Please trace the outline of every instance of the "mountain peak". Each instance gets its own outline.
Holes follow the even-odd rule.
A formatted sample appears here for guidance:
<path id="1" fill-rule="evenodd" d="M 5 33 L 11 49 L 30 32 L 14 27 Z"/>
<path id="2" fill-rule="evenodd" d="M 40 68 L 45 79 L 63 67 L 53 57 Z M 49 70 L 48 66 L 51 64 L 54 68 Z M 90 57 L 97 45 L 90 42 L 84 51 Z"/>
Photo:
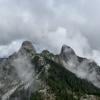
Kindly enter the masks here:
<path id="1" fill-rule="evenodd" d="M 61 51 L 60 55 L 61 57 L 62 58 L 67 61 L 72 58 L 73 58 L 74 55 L 76 59 L 76 55 L 73 49 L 70 47 L 66 45 L 63 45 Z"/>
<path id="2" fill-rule="evenodd" d="M 62 61 L 66 62 L 69 66 L 76 66 L 78 64 L 78 60 L 77 56 L 72 48 L 66 45 L 63 45 L 61 50 L 60 57 L 61 61 Z M 69 65 L 69 64 L 70 64 L 71 65 Z"/>
<path id="3" fill-rule="evenodd" d="M 66 45 L 63 45 L 61 51 L 61 53 L 73 54 L 74 56 L 75 54 L 74 50 L 70 47 Z"/>
<path id="4" fill-rule="evenodd" d="M 24 41 L 22 44 L 22 48 L 27 49 L 33 49 L 33 45 L 32 44 L 30 41 Z"/>
<path id="5" fill-rule="evenodd" d="M 36 51 L 33 45 L 30 41 L 24 41 L 22 44 L 21 49 L 20 47 L 19 53 L 23 54 L 27 53 L 31 53 L 30 52 L 34 54 L 36 53 Z"/>

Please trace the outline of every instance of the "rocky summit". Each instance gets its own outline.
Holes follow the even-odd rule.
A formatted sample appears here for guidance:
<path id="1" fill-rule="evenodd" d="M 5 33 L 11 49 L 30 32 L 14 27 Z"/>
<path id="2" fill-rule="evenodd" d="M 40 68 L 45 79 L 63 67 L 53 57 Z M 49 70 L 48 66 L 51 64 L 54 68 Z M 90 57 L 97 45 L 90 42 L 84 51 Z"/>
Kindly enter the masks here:
<path id="1" fill-rule="evenodd" d="M 64 45 L 62 46 L 61 53 L 57 55 L 51 53 L 47 50 L 43 50 L 43 52 L 41 53 L 37 53 L 33 45 L 30 41 L 24 41 L 21 47 L 18 52 L 16 52 L 8 57 L 9 58 L 1 58 L 0 61 L 0 100 L 100 100 L 100 67 L 93 61 L 89 59 L 84 58 L 77 56 L 73 49 L 71 47 Z"/>

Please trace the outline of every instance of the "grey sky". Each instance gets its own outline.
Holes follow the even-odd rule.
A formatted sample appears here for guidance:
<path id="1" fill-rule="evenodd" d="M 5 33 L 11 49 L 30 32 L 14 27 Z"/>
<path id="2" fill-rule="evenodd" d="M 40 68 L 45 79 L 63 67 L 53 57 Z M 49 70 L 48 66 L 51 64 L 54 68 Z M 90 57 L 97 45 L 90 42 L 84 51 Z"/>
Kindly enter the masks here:
<path id="1" fill-rule="evenodd" d="M 81 56 L 86 55 L 92 55 L 95 59 L 94 55 L 98 56 L 100 48 L 99 42 L 100 44 L 100 27 L 99 29 L 100 23 L 100 19 L 99 21 L 100 15 L 100 0 L 0 0 L 0 45 L 7 45 L 13 41 L 26 39 L 30 40 L 34 43 L 33 44 L 37 45 L 37 48 L 46 48 L 53 51 L 54 52 L 59 52 L 62 44 L 65 44 L 71 46 L 76 52 L 78 54 Z M 2 50 L 2 46 L 0 48 L 1 52 Z"/>

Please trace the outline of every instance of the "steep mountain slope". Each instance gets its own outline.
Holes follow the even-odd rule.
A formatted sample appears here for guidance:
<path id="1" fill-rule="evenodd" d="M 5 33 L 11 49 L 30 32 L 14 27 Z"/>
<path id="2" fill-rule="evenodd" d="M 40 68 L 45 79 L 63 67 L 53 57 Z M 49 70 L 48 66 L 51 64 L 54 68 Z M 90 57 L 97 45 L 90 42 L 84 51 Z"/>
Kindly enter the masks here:
<path id="1" fill-rule="evenodd" d="M 65 45 L 62 48 L 60 55 L 55 55 L 46 50 L 45 49 L 42 53 L 38 54 L 34 48 L 31 42 L 27 41 L 24 41 L 20 50 L 16 53 L 15 53 L 7 58 L 0 59 L 0 96 L 1 100 L 100 100 L 100 90 L 99 86 L 100 82 L 99 78 L 100 73 L 100 69 L 98 65 L 90 60 L 83 58 L 77 56 L 73 50 L 69 47 Z M 85 63 L 85 64 L 82 63 L 86 62 Z"/>
<path id="2" fill-rule="evenodd" d="M 73 49 L 65 45 L 62 47 L 62 49 L 60 55 L 60 60 L 63 66 L 66 66 L 64 67 L 77 75 L 77 76 L 83 78 L 81 79 L 85 79 L 91 82 L 96 86 L 100 88 L 100 67 L 92 60 L 84 58 L 78 57 L 73 50 Z"/>

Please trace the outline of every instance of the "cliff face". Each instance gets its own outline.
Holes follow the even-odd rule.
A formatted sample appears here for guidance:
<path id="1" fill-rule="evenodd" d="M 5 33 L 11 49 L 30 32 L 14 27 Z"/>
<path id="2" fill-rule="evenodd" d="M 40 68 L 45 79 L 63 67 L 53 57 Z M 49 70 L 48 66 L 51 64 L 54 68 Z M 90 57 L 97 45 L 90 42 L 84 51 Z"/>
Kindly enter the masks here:
<path id="1" fill-rule="evenodd" d="M 35 73 L 34 69 L 34 65 L 31 64 L 31 57 L 36 53 L 34 48 L 31 43 L 32 42 L 26 41 L 22 44 L 22 46 L 18 52 L 13 54 L 8 58 L 0 59 L 0 96 L 2 100 L 9 100 L 7 99 L 12 100 L 10 99 L 15 100 L 16 100 L 17 97 L 17 100 L 21 100 L 25 98 L 27 99 L 25 100 L 27 100 L 28 97 L 29 99 L 29 94 L 27 94 L 26 90 L 30 91 L 32 90 L 27 88 L 31 88 L 28 86 L 31 86 L 32 89 L 33 87 L 34 86 L 30 84 L 33 84 Z M 22 93 L 21 95 L 19 92 L 20 90 Z M 12 96 L 13 94 L 15 95 L 16 93 L 16 96 Z"/>
<path id="2" fill-rule="evenodd" d="M 100 67 L 92 60 L 84 58 L 78 57 L 75 53 L 73 49 L 65 45 L 64 45 L 61 50 L 60 56 L 60 60 L 63 66 L 67 69 L 75 74 L 79 77 L 83 79 L 87 80 L 94 84 L 96 86 L 100 88 Z"/>
<path id="3" fill-rule="evenodd" d="M 73 49 L 65 45 L 62 47 L 61 52 L 59 55 L 55 55 L 51 53 L 47 50 L 45 50 L 41 53 L 40 54 L 36 53 L 36 51 L 31 42 L 27 41 L 26 41 L 24 42 L 23 42 L 22 46 L 19 51 L 13 54 L 7 58 L 0 59 L 0 100 L 100 100 L 100 96 L 99 98 L 100 92 L 99 86 L 100 82 L 100 69 L 98 65 L 90 60 L 84 58 L 78 57 L 75 53 Z"/>

